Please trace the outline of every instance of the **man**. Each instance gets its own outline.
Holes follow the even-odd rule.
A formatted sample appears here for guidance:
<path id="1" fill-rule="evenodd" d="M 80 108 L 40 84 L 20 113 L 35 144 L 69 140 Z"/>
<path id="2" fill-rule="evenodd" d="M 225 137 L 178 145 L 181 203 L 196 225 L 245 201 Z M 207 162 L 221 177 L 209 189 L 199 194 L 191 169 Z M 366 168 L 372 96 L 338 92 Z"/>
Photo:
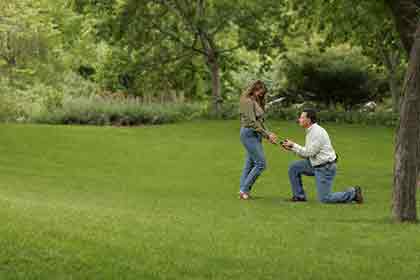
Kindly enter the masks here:
<path id="1" fill-rule="evenodd" d="M 317 119 L 315 110 L 311 109 L 306 109 L 301 114 L 298 120 L 300 126 L 306 129 L 305 147 L 303 147 L 289 140 L 285 140 L 282 144 L 282 147 L 295 153 L 305 159 L 293 162 L 289 167 L 289 177 L 293 194 L 291 201 L 296 202 L 306 201 L 307 200 L 302 183 L 301 175 L 315 176 L 318 198 L 322 203 L 345 203 L 354 201 L 357 203 L 363 203 L 362 191 L 360 187 L 356 186 L 342 192 L 332 192 L 332 185 L 336 172 L 336 167 L 337 157 L 332 145 L 328 134 L 325 129 L 317 124 Z"/>

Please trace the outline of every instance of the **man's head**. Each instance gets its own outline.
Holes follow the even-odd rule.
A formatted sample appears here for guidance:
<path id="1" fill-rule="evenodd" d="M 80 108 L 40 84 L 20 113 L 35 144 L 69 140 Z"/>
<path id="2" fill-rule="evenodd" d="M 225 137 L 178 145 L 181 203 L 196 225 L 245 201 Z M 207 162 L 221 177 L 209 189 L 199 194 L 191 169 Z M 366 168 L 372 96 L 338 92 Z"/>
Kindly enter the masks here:
<path id="1" fill-rule="evenodd" d="M 304 109 L 301 114 L 298 120 L 299 125 L 304 128 L 308 128 L 313 124 L 317 122 L 316 111 L 313 109 Z"/>

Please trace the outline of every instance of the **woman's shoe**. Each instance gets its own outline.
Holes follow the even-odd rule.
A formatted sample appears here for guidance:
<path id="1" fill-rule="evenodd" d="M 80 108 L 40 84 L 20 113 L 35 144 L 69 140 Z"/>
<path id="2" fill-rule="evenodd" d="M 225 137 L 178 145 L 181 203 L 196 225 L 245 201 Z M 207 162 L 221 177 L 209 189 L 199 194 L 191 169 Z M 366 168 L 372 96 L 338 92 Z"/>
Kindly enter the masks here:
<path id="1" fill-rule="evenodd" d="M 239 198 L 243 200 L 247 200 L 251 198 L 250 197 L 249 193 L 245 192 L 240 192 L 239 197 Z"/>

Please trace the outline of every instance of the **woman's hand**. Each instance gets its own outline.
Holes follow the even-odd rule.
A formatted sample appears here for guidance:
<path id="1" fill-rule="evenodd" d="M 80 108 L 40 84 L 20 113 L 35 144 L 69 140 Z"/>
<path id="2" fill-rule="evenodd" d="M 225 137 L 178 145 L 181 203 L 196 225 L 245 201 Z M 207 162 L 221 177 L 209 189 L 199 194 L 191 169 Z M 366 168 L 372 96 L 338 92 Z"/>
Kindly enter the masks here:
<path id="1" fill-rule="evenodd" d="M 271 133 L 267 136 L 269 136 L 269 139 L 268 139 L 270 143 L 275 144 L 277 143 L 277 135 L 273 133 Z"/>

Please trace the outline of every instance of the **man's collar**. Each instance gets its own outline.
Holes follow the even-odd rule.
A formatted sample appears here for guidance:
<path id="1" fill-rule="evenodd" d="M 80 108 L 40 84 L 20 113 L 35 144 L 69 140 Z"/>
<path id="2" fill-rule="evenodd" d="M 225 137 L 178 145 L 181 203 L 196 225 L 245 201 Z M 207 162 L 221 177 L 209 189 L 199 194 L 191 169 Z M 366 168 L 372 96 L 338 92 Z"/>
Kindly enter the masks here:
<path id="1" fill-rule="evenodd" d="M 314 124 L 310 124 L 312 125 L 310 126 L 304 130 L 306 130 L 306 133 L 308 133 L 313 129 L 316 124 L 317 123 L 312 123 Z"/>

